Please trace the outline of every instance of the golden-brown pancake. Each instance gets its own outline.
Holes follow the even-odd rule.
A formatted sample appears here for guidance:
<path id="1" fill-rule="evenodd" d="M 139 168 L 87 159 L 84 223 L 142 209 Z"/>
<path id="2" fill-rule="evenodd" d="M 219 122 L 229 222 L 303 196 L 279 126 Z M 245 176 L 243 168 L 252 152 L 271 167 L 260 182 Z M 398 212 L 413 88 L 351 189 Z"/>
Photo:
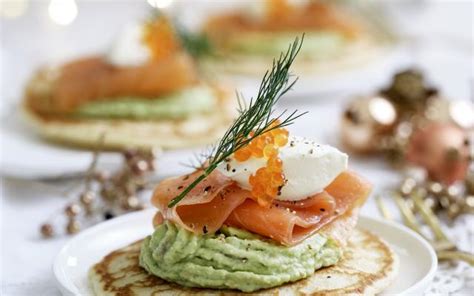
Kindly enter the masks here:
<path id="1" fill-rule="evenodd" d="M 128 148 L 145 148 L 160 147 L 164 149 L 171 149 L 189 147 L 210 144 L 219 139 L 234 119 L 236 114 L 236 100 L 232 99 L 228 93 L 220 93 L 217 112 L 198 113 L 183 119 L 145 120 L 111 119 L 75 119 L 53 118 L 44 117 L 39 115 L 24 104 L 22 112 L 26 123 L 41 136 L 50 141 L 65 145 L 86 148 L 93 148 L 100 144 L 103 149 L 110 150 L 118 150 Z M 103 142 L 99 141 L 104 134 Z"/>
<path id="2" fill-rule="evenodd" d="M 391 283 L 398 273 L 398 257 L 385 242 L 375 235 L 365 230 L 355 230 L 348 242 L 343 258 L 337 265 L 318 270 L 310 277 L 296 282 L 273 288 L 252 293 L 241 293 L 237 291 L 188 288 L 164 281 L 157 277 L 149 274 L 139 266 L 138 260 L 140 252 L 141 240 L 128 246 L 113 252 L 108 255 L 90 269 L 89 276 L 90 287 L 95 295 L 119 295 L 123 296 L 144 295 L 275 295 L 341 295 L 345 294 L 358 295 L 373 295 L 382 291 Z"/>

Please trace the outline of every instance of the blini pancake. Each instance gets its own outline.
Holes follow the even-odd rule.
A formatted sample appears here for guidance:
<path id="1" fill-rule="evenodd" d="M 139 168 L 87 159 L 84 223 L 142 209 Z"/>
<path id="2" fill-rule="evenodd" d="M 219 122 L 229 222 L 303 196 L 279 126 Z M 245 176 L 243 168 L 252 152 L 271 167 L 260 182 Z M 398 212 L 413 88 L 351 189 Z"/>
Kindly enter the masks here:
<path id="1" fill-rule="evenodd" d="M 348 242 L 343 258 L 339 263 L 334 266 L 318 270 L 310 277 L 296 282 L 273 288 L 252 293 L 239 293 L 238 291 L 185 288 L 165 281 L 155 276 L 149 274 L 139 266 L 138 260 L 140 252 L 141 240 L 128 246 L 113 252 L 106 256 L 103 260 L 92 267 L 89 273 L 90 286 L 95 295 L 111 296 L 116 295 L 232 295 L 326 295 L 341 295 L 345 294 L 358 295 L 375 295 L 391 284 L 398 272 L 399 262 L 397 256 L 383 240 L 367 231 L 361 230 L 355 230 Z"/>

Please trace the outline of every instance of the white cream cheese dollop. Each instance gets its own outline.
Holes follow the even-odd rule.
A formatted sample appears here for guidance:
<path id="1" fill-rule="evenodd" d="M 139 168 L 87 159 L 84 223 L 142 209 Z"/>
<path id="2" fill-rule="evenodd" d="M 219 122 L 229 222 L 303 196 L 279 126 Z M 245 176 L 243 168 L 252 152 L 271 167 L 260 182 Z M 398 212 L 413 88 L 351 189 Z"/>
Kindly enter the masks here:
<path id="1" fill-rule="evenodd" d="M 118 66 L 140 66 L 147 62 L 151 57 L 151 52 L 142 39 L 143 37 L 144 26 L 141 24 L 133 23 L 125 26 L 122 32 L 116 39 L 106 56 L 107 61 L 112 64 Z"/>
<path id="2" fill-rule="evenodd" d="M 347 169 L 348 161 L 348 156 L 335 148 L 328 145 L 321 145 L 307 139 L 298 137 L 290 137 L 287 145 L 279 148 L 279 157 L 282 161 L 283 165 L 283 173 L 287 181 L 276 199 L 287 201 L 295 201 L 302 200 L 317 193 L 321 192 L 342 172 Z M 218 168 L 220 172 L 238 183 L 240 187 L 247 189 L 251 189 L 248 178 L 260 168 L 266 166 L 266 159 L 252 157 L 245 161 L 240 162 L 231 157 L 228 161 L 221 163 Z"/>

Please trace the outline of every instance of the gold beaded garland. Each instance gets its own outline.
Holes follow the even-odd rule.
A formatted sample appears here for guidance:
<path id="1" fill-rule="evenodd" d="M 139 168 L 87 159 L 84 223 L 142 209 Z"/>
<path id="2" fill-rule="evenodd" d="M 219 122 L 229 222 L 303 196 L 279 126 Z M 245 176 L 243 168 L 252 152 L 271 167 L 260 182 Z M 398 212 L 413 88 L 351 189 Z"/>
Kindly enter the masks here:
<path id="1" fill-rule="evenodd" d="M 142 190 L 148 187 L 149 182 L 148 178 L 155 168 L 154 164 L 155 158 L 159 153 L 158 151 L 130 149 L 122 152 L 125 161 L 122 167 L 114 173 L 107 171 L 96 169 L 97 159 L 100 151 L 96 151 L 91 165 L 86 174 L 84 184 L 84 190 L 78 195 L 77 202 L 71 202 L 64 209 L 64 214 L 67 218 L 67 223 L 64 230 L 68 234 L 74 234 L 81 230 L 81 222 L 89 222 L 83 224 L 91 224 L 88 220 L 96 221 L 96 215 L 106 219 L 112 218 L 118 214 L 130 211 L 141 210 L 146 207 L 144 203 L 140 201 L 138 193 Z M 50 237 L 54 235 L 53 226 L 51 223 L 45 223 L 40 227 L 40 231 L 43 237 Z M 96 199 L 97 195 L 101 199 Z"/>

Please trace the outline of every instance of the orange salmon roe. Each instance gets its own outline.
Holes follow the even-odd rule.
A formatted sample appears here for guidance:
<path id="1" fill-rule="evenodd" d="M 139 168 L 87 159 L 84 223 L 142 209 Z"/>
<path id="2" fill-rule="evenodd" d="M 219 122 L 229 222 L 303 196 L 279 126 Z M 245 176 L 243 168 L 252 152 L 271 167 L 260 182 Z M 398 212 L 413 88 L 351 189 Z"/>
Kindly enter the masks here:
<path id="1" fill-rule="evenodd" d="M 180 49 L 180 43 L 176 35 L 176 33 L 171 23 L 166 17 L 162 16 L 158 16 L 152 20 L 145 23 L 145 27 L 143 37 L 143 41 L 151 51 L 152 57 L 155 61 L 157 61 L 165 59 L 175 52 Z"/>
<path id="2" fill-rule="evenodd" d="M 270 206 L 273 200 L 279 193 L 285 182 L 285 177 L 282 171 L 283 169 L 283 165 L 281 160 L 278 156 L 279 148 L 287 145 L 289 132 L 283 128 L 277 128 L 263 134 L 255 138 L 246 146 L 240 149 L 234 153 L 234 158 L 238 161 L 242 162 L 247 160 L 252 157 L 261 158 L 263 157 L 267 159 L 266 166 L 258 169 L 254 174 L 249 177 L 249 182 L 252 188 L 251 191 L 252 195 L 261 206 Z M 273 127 L 280 123 L 276 121 L 269 127 Z"/>
<path id="3" fill-rule="evenodd" d="M 266 3 L 266 15 L 267 19 L 272 20 L 281 20 L 282 18 L 286 18 L 289 15 L 291 15 L 291 11 L 293 10 L 293 6 L 289 2 L 288 0 L 267 0 Z"/>

